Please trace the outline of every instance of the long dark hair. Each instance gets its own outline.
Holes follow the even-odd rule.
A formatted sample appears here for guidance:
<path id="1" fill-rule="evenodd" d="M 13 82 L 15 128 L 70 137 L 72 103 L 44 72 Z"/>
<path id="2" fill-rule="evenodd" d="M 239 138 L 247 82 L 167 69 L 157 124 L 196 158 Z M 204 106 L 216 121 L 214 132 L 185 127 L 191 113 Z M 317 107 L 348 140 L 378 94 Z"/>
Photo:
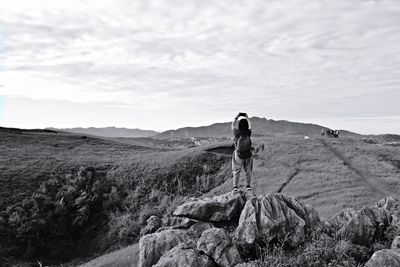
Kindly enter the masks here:
<path id="1" fill-rule="evenodd" d="M 249 124 L 247 119 L 241 119 L 239 122 L 238 128 L 239 130 L 240 135 L 246 135 L 250 136 L 251 134 L 251 130 L 249 128 Z"/>

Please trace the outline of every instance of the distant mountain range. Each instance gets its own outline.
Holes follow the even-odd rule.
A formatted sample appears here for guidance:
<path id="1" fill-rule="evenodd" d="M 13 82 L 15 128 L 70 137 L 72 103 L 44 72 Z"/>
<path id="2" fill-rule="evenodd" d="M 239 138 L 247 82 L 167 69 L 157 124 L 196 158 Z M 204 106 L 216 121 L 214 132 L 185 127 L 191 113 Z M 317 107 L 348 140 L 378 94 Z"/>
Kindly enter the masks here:
<path id="1" fill-rule="evenodd" d="M 128 138 L 149 137 L 158 134 L 158 132 L 150 130 L 133 129 L 125 128 L 110 127 L 98 128 L 94 127 L 84 128 L 77 127 L 79 128 L 46 128 L 49 130 L 63 131 L 73 133 L 78 133 L 83 134 L 100 136 L 107 137 L 123 137 Z"/>
<path id="2" fill-rule="evenodd" d="M 49 130 L 53 130 L 92 135 L 107 137 L 120 137 L 129 138 L 150 137 L 158 139 L 180 139 L 196 137 L 232 137 L 230 122 L 225 122 L 223 123 L 216 123 L 208 126 L 194 127 L 187 127 L 165 131 L 160 133 L 155 131 L 149 130 L 134 129 L 110 127 L 102 128 L 97 128 L 93 127 L 87 128 L 66 128 L 62 129 L 50 128 L 46 128 Z M 275 120 L 256 117 L 250 118 L 252 126 L 253 135 L 287 134 L 307 135 L 320 134 L 322 129 L 327 129 L 327 127 L 309 123 L 304 123 L 292 122 L 284 120 Z M 355 133 L 343 130 L 342 129 L 340 135 L 358 135 Z"/>
<path id="3" fill-rule="evenodd" d="M 322 129 L 326 129 L 328 128 L 316 124 L 292 122 L 283 120 L 275 120 L 257 117 L 253 117 L 249 119 L 251 122 L 253 135 L 285 134 L 311 135 L 316 134 L 320 134 Z M 203 137 L 228 137 L 232 136 L 231 127 L 231 122 L 226 122 L 224 123 L 216 123 L 208 126 L 196 127 L 186 127 L 174 130 L 169 130 L 155 135 L 154 138 L 166 139 L 169 138 L 180 138 Z M 358 134 L 342 130 L 340 135 L 356 135 Z"/>

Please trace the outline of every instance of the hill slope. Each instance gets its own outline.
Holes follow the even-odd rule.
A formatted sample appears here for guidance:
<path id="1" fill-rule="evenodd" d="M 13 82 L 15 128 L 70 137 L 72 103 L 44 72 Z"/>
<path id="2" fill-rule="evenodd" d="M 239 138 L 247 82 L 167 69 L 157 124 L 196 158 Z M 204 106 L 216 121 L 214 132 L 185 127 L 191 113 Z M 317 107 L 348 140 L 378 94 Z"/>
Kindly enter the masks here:
<path id="1" fill-rule="evenodd" d="M 25 227 L 27 222 L 35 222 L 34 229 L 43 229 L 35 214 L 26 213 L 32 202 L 40 208 L 38 215 L 48 220 L 45 232 L 41 232 L 39 241 L 44 242 L 43 235 L 47 233 L 49 240 L 61 240 L 50 235 L 50 228 L 64 229 L 64 221 L 59 221 L 57 216 L 74 216 L 78 218 L 87 218 L 80 205 L 84 204 L 91 210 L 86 224 L 67 230 L 72 233 L 77 229 L 90 231 L 94 235 L 86 235 L 87 241 L 101 231 L 103 237 L 109 240 L 96 239 L 107 249 L 120 247 L 135 243 L 147 218 L 154 213 L 162 216 L 187 198 L 192 196 L 220 194 L 232 190 L 229 155 L 206 152 L 211 146 L 171 150 L 133 145 L 109 138 L 101 138 L 39 130 L 27 131 L 16 129 L 0 129 L 0 148 L 2 152 L 0 159 L 0 221 L 13 224 L 15 228 L 2 228 L 7 236 L 13 234 L 16 229 L 25 230 L 29 238 L 37 238 L 36 233 Z M 282 193 L 296 198 L 315 207 L 324 220 L 345 207 L 359 208 L 364 205 L 373 203 L 385 196 L 398 193 L 400 189 L 400 150 L 396 147 L 367 143 L 358 137 L 330 139 L 312 135 L 309 140 L 297 135 L 280 134 L 252 138 L 255 146 L 265 144 L 265 150 L 257 154 L 254 159 L 253 186 L 257 194 Z M 53 247 L 52 254 L 58 263 L 71 261 L 77 252 L 65 247 Z M 80 166 L 93 167 L 104 184 L 100 187 L 93 181 L 79 174 Z M 92 202 L 93 189 L 104 191 L 100 213 L 101 217 L 96 215 L 98 204 Z M 84 245 L 94 250 L 85 253 L 80 246 L 75 247 L 81 257 L 90 257 L 102 251 L 94 246 Z M 23 253 L 29 246 L 29 240 L 22 235 L 20 246 Z M 63 259 L 53 253 L 61 250 L 70 253 Z M 49 209 L 54 211 L 54 217 L 48 217 Z M 94 230 L 93 225 L 102 227 Z M 12 246 L 4 244 L 3 248 Z M 241 185 L 244 180 L 242 173 Z M 84 244 L 78 239 L 78 244 Z"/>
<path id="2" fill-rule="evenodd" d="M 99 128 L 95 127 L 83 128 L 80 127 L 76 128 L 62 128 L 58 129 L 54 128 L 47 128 L 51 130 L 63 131 L 67 132 L 84 134 L 100 136 L 107 137 L 123 137 L 128 138 L 145 137 L 149 137 L 158 134 L 158 132 L 150 130 L 133 129 L 123 128 L 111 127 L 107 127 Z"/>
<path id="3" fill-rule="evenodd" d="M 254 117 L 250 118 L 253 130 L 253 135 L 262 135 L 285 134 L 313 135 L 321 133 L 321 129 L 326 129 L 326 127 L 314 124 L 293 122 L 282 120 L 276 120 Z M 167 138 L 180 138 L 203 137 L 232 137 L 231 128 L 231 122 L 226 122 L 224 123 L 216 123 L 208 126 L 196 127 L 187 127 L 174 130 L 169 130 L 156 135 L 153 137 L 162 139 Z M 346 131 L 341 131 L 341 135 L 347 136 L 351 135 L 353 136 L 357 134 Z"/>
<path id="4" fill-rule="evenodd" d="M 298 136 L 281 135 L 255 138 L 253 143 L 257 146 L 264 144 L 266 149 L 255 155 L 252 186 L 257 195 L 265 195 L 276 192 L 295 197 L 302 202 L 309 204 L 315 207 L 322 219 L 327 219 L 347 206 L 358 210 L 365 205 L 372 205 L 384 197 L 391 195 L 397 195 L 400 190 L 400 150 L 396 147 L 365 143 L 361 138 L 352 137 L 335 139 L 316 137 L 308 139 Z M 107 266 L 136 266 L 138 258 L 136 245 L 97 259 L 84 266 L 101 266 L 108 264 Z M 225 183 L 209 191 L 203 196 L 213 196 L 222 194 L 232 190 L 232 181 L 229 176 Z M 228 149 L 228 143 L 219 149 L 215 147 L 204 147 L 221 155 Z M 242 189 L 245 183 L 243 172 L 240 181 Z"/>
<path id="5" fill-rule="evenodd" d="M 108 249 L 131 243 L 137 240 L 141 228 L 150 214 L 155 212 L 161 214 L 174 204 L 175 199 L 188 195 L 200 194 L 222 183 L 228 175 L 225 171 L 228 167 L 227 160 L 217 155 L 208 154 L 197 148 L 181 150 L 166 148 L 149 147 L 132 144 L 118 139 L 104 138 L 47 130 L 29 130 L 0 128 L 0 240 L 0 266 L 16 266 L 24 260 L 34 264 L 39 258 L 44 265 L 64 263 L 70 262 L 73 267 L 80 258 L 86 258 Z"/>
<path id="6" fill-rule="evenodd" d="M 253 175 L 253 186 L 258 194 L 266 194 L 277 192 L 296 197 L 306 203 L 314 206 L 325 220 L 344 207 L 359 208 L 367 204 L 371 204 L 388 195 L 397 195 L 400 190 L 400 150 L 396 147 L 386 146 L 366 143 L 359 138 L 350 137 L 346 138 L 332 139 L 317 137 L 306 139 L 299 136 L 279 136 L 275 137 L 262 137 L 255 140 L 254 145 L 264 143 L 265 151 L 261 152 L 255 157 Z M 232 189 L 231 181 L 227 182 L 211 191 L 210 195 L 227 192 Z"/>

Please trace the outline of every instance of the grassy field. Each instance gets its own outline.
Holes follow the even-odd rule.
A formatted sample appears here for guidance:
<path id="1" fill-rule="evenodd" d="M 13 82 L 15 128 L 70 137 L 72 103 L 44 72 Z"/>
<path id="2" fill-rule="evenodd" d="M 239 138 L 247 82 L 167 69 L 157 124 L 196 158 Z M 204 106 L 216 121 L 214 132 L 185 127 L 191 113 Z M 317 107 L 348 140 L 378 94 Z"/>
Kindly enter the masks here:
<path id="1" fill-rule="evenodd" d="M 139 265 L 138 264 L 139 252 L 139 248 L 138 244 L 135 244 L 116 251 L 108 253 L 80 266 L 83 267 L 94 267 L 92 266 L 101 267 L 121 267 L 130 266 L 130 267 Z"/>
<path id="2" fill-rule="evenodd" d="M 57 181 L 65 181 L 62 175 L 70 173 L 74 175 L 81 166 L 91 166 L 108 181 L 107 198 L 102 201 L 109 207 L 111 202 L 114 206 L 108 210 L 99 237 L 103 245 L 97 252 L 80 256 L 75 263 L 104 251 L 115 251 L 94 260 L 88 266 L 132 266 L 137 259 L 137 246 L 127 246 L 136 242 L 141 228 L 148 216 L 172 211 L 174 207 L 190 196 L 215 195 L 230 191 L 232 187 L 230 176 L 230 158 L 222 150 L 212 153 L 204 152 L 214 145 L 182 149 L 135 145 L 125 141 L 70 134 L 45 132 L 19 132 L 2 130 L 0 141 L 0 212 L 4 212 L 8 206 L 31 197 L 51 178 Z M 361 137 L 349 137 L 337 139 L 329 139 L 314 135 L 305 140 L 303 136 L 287 135 L 272 135 L 252 139 L 255 146 L 265 144 L 265 150 L 257 154 L 254 160 L 253 187 L 258 195 L 279 192 L 296 198 L 315 207 L 322 218 L 326 219 L 345 207 L 359 208 L 364 205 L 371 204 L 388 195 L 398 195 L 400 188 L 400 148 L 363 142 Z M 49 197 L 52 202 L 60 201 L 58 193 Z M 62 184 L 61 188 L 69 188 L 70 184 Z M 115 187 L 116 195 L 111 193 L 111 187 Z M 244 173 L 240 182 L 244 185 Z"/>
<path id="3" fill-rule="evenodd" d="M 265 150 L 254 159 L 253 186 L 257 194 L 268 194 L 274 192 L 280 192 L 294 197 L 306 203 L 313 205 L 318 211 L 321 217 L 326 219 L 345 207 L 359 208 L 367 204 L 371 204 L 388 195 L 397 195 L 400 190 L 400 148 L 366 143 L 358 138 L 350 138 L 330 139 L 317 136 L 306 139 L 300 136 L 277 136 L 273 137 L 263 138 L 255 140 L 256 145 L 261 143 L 265 144 Z M 229 181 L 213 190 L 208 194 L 217 194 L 231 190 L 231 184 Z M 244 175 L 241 181 L 244 183 Z"/>

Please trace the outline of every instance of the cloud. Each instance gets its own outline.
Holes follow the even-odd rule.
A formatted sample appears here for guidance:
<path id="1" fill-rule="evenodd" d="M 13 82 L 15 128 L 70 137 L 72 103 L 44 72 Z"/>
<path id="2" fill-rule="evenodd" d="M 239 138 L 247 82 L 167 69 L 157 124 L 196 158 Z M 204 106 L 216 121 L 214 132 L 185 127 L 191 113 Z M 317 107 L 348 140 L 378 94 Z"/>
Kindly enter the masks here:
<path id="1" fill-rule="evenodd" d="M 5 15 L 0 18 L 0 26 L 5 37 L 4 44 L 5 49 L 0 74 L 0 95 L 35 99 L 39 101 L 66 101 L 79 104 L 105 104 L 115 107 L 128 107 L 151 112 L 173 111 L 178 115 L 185 111 L 188 120 L 200 112 L 209 118 L 242 109 L 261 116 L 281 118 L 332 118 L 392 116 L 400 114 L 399 99 L 400 67 L 400 2 L 387 0 L 377 1 L 346 0 L 330 1 L 322 0 L 270 1 L 256 0 L 250 1 L 236 0 L 206 1 L 184 0 L 162 1 L 158 0 L 118 1 L 18 1 L 0 4 L 0 11 Z"/>

